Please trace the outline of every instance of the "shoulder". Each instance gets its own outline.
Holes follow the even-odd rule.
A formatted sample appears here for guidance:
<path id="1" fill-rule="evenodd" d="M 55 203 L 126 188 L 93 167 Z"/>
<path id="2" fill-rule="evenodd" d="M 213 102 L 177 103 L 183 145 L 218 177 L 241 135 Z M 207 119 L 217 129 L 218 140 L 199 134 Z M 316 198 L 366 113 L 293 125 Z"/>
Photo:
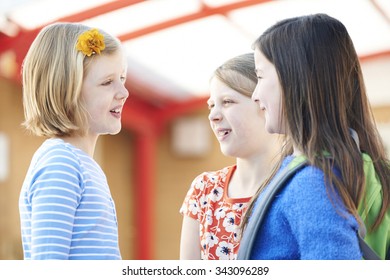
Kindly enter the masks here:
<path id="1" fill-rule="evenodd" d="M 48 139 L 40 146 L 34 155 L 33 159 L 36 163 L 41 165 L 44 164 L 61 161 L 62 162 L 66 162 L 70 164 L 79 163 L 79 157 L 75 151 L 71 146 L 66 144 L 66 143 L 59 139 Z"/>
<path id="2" fill-rule="evenodd" d="M 282 197 L 282 201 L 290 204 L 295 202 L 297 205 L 309 203 L 321 199 L 327 199 L 327 192 L 325 182 L 324 172 L 320 169 L 314 166 L 310 165 L 304 165 L 303 167 L 296 171 L 286 183 L 284 187 L 280 193 L 280 197 Z M 287 157 L 283 162 L 279 172 L 283 172 L 283 170 L 287 168 L 291 168 L 297 160 L 292 157 Z"/>
<path id="3" fill-rule="evenodd" d="M 228 166 L 219 170 L 213 171 L 207 171 L 202 173 L 195 178 L 200 179 L 211 181 L 213 181 L 226 180 L 227 176 L 235 169 L 235 166 Z"/>
<path id="4" fill-rule="evenodd" d="M 319 188 L 325 187 L 324 172 L 320 169 L 314 166 L 308 165 L 301 168 L 303 169 L 298 170 L 296 174 L 292 177 L 290 183 L 289 181 L 289 185 L 294 186 L 301 186 L 302 189 L 307 187 L 308 188 L 316 188 L 321 187 Z"/>
<path id="5" fill-rule="evenodd" d="M 298 170 L 287 182 L 281 191 L 278 196 L 279 205 L 288 212 L 294 211 L 297 212 L 308 212 L 325 211 L 333 211 L 335 210 L 343 212 L 345 211 L 343 202 L 337 192 L 325 177 L 324 173 L 320 168 L 310 165 L 306 165 Z M 285 166 L 282 165 L 282 169 L 287 167 Z"/>
<path id="6" fill-rule="evenodd" d="M 235 169 L 235 165 L 233 166 L 228 166 L 216 171 L 210 171 L 204 172 L 195 177 L 191 184 L 186 196 L 186 201 L 190 198 L 198 198 L 203 195 L 209 195 L 212 191 L 217 189 L 218 193 L 222 193 L 222 190 L 229 179 L 232 173 Z M 222 188 L 219 190 L 218 192 L 218 188 Z"/>
<path id="7" fill-rule="evenodd" d="M 343 202 L 337 191 L 330 185 L 329 181 L 325 179 L 325 174 L 321 169 L 311 165 L 306 165 L 296 172 L 287 182 L 284 187 L 275 198 L 275 201 L 278 209 L 283 212 L 286 216 L 293 220 L 297 217 L 308 217 L 312 220 L 318 219 L 318 217 L 322 217 L 323 219 L 336 220 L 341 214 L 350 217 L 346 210 Z"/>
<path id="8" fill-rule="evenodd" d="M 319 168 L 312 165 L 306 164 L 292 175 L 290 180 L 286 183 L 289 187 L 294 186 L 301 186 L 299 189 L 306 187 L 316 186 L 317 187 L 323 187 L 325 184 L 324 176 L 324 172 Z M 305 159 L 304 157 L 294 157 L 290 156 L 285 158 L 279 171 L 281 173 L 284 169 L 291 168 L 297 165 Z"/>
<path id="9" fill-rule="evenodd" d="M 40 194 L 48 199 L 51 197 L 54 198 L 53 194 L 61 195 L 63 197 L 76 197 L 77 200 L 84 188 L 83 178 L 84 178 L 79 159 L 77 155 L 62 141 L 58 139 L 48 139 L 39 147 L 34 156 L 29 170 L 24 183 L 24 187 L 30 198 L 30 200 L 32 196 L 36 197 Z"/>
<path id="10" fill-rule="evenodd" d="M 222 187 L 230 175 L 235 169 L 235 166 L 228 166 L 216 171 L 210 171 L 204 172 L 198 175 L 193 181 L 191 185 L 193 188 L 202 190 L 206 188 L 207 187 L 208 188 L 212 186 L 220 186 Z"/>
<path id="11" fill-rule="evenodd" d="M 214 202 L 222 197 L 224 187 L 227 181 L 230 177 L 232 173 L 235 169 L 235 165 L 233 166 L 228 166 L 216 171 L 210 171 L 204 172 L 195 177 L 181 207 L 180 212 L 187 215 L 191 212 L 192 217 L 195 217 L 201 213 L 206 209 L 205 207 L 210 199 Z"/>
<path id="12" fill-rule="evenodd" d="M 39 178 L 54 178 L 54 176 L 65 176 L 67 180 L 71 180 L 82 181 L 83 175 L 83 170 L 79 154 L 69 145 L 59 139 L 49 139 L 42 144 L 35 153 L 30 166 L 29 172 L 33 181 Z"/>

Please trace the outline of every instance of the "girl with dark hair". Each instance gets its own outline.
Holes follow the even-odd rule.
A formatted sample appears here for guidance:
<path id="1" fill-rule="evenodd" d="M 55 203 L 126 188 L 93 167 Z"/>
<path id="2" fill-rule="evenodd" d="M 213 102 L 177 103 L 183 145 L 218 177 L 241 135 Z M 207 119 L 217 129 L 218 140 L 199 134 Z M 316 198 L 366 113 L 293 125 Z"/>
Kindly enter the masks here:
<path id="1" fill-rule="evenodd" d="M 280 159 L 270 176 L 261 186 L 254 198 L 243 221 L 244 234 L 254 234 L 245 230 L 253 210 L 262 198 L 262 194 L 277 173 L 299 157 L 304 157 L 311 163 L 296 173 L 274 200 L 260 229 L 257 233 L 251 258 L 256 259 L 362 259 L 357 236 L 358 229 L 366 228 L 372 240 L 366 240 L 382 259 L 390 243 L 389 222 L 390 180 L 389 161 L 385 154 L 384 146 L 378 133 L 366 94 L 361 68 L 353 43 L 344 25 L 339 21 L 325 14 L 316 14 L 283 20 L 270 27 L 254 42 L 256 72 L 258 83 L 252 98 L 265 113 L 265 126 L 268 132 L 285 135 L 285 140 Z M 367 180 L 372 177 L 376 178 L 379 192 L 372 192 L 368 187 Z M 373 170 L 374 174 L 369 175 L 367 170 Z"/>

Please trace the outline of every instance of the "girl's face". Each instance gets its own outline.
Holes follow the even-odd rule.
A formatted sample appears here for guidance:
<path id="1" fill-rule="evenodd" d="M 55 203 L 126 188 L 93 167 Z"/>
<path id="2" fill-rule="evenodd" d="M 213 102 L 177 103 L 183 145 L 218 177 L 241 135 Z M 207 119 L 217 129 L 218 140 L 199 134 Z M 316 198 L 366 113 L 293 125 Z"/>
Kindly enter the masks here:
<path id="1" fill-rule="evenodd" d="M 121 115 L 124 104 L 129 94 L 124 85 L 126 77 L 127 65 L 122 50 L 119 50 L 114 53 L 109 55 L 95 55 L 89 66 L 89 70 L 84 78 L 81 93 L 83 103 L 89 114 L 88 135 L 96 136 L 104 134 L 117 134 L 121 129 Z"/>
<path id="2" fill-rule="evenodd" d="M 266 146 L 261 144 L 267 135 L 265 131 L 261 127 L 264 123 L 264 118 L 262 113 L 258 106 L 252 101 L 250 97 L 244 95 L 232 89 L 215 77 L 210 81 L 210 97 L 208 101 L 209 113 L 209 119 L 211 127 L 220 144 L 222 153 L 228 156 L 239 158 L 247 158 L 256 156 L 256 154 L 265 152 Z"/>
<path id="3" fill-rule="evenodd" d="M 265 111 L 265 124 L 266 130 L 270 133 L 285 134 L 285 128 L 282 116 L 282 91 L 278 76 L 275 67 L 263 54 L 257 47 L 254 54 L 255 58 L 256 74 L 258 78 L 258 83 L 251 98 L 259 105 L 261 110 Z"/>

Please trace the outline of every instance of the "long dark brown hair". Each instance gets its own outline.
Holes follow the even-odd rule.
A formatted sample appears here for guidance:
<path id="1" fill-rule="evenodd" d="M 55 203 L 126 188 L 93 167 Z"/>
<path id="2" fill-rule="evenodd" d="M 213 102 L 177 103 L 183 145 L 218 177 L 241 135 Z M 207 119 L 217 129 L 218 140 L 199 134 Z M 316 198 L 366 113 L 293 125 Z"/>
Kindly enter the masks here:
<path id="1" fill-rule="evenodd" d="M 381 210 L 374 223 L 368 228 L 373 231 L 381 222 L 389 206 L 390 196 L 390 167 L 389 160 L 386 156 L 384 146 L 377 130 L 367 97 L 359 60 L 352 41 L 344 25 L 339 21 L 325 14 L 316 14 L 288 19 L 278 22 L 263 33 L 254 43 L 255 50 L 261 51 L 275 67 L 278 74 L 282 90 L 283 118 L 287 124 L 287 130 L 285 142 L 280 159 L 271 175 L 263 184 L 253 199 L 242 224 L 245 226 L 252 211 L 254 202 L 263 188 L 274 176 L 284 157 L 292 153 L 293 145 L 307 157 L 311 164 L 321 169 L 330 183 L 328 193 L 338 192 L 348 211 L 358 219 L 357 208 L 365 193 L 365 179 L 361 152 L 367 153 L 372 159 L 379 179 L 382 185 L 382 203 Z M 351 136 L 350 128 L 356 131 L 360 141 L 360 150 Z M 336 166 L 342 175 L 338 178 L 332 171 Z M 323 152 L 329 152 L 331 160 Z"/>

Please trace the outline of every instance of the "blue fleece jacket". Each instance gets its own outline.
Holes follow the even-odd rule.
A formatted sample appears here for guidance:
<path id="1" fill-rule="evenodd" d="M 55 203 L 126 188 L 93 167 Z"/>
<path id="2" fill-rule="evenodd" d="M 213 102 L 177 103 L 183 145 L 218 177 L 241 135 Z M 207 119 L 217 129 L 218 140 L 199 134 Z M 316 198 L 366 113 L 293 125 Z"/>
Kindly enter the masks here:
<path id="1" fill-rule="evenodd" d="M 275 198 L 265 218 L 257 235 L 252 252 L 251 259 L 279 260 L 284 259 L 290 260 L 299 259 L 313 260 L 362 259 L 357 237 L 358 223 L 352 215 L 347 213 L 340 198 L 327 192 L 322 171 L 312 166 L 306 166 L 295 174 L 295 175 Z M 285 168 L 295 157 L 289 156 L 283 161 L 281 169 Z M 261 194 L 255 204 L 262 199 Z"/>

